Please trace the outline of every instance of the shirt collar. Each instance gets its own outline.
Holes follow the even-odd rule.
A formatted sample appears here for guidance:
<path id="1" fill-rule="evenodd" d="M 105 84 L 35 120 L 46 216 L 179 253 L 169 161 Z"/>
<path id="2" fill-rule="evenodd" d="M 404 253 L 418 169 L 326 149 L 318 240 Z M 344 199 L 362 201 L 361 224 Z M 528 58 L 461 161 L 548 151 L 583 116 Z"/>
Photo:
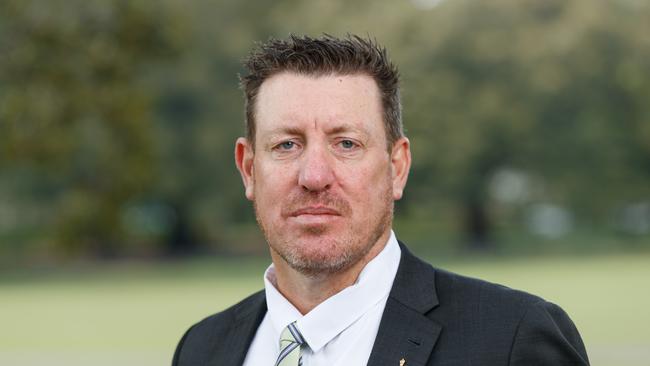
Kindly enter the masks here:
<path id="1" fill-rule="evenodd" d="M 401 251 L 393 231 L 384 249 L 364 267 L 355 283 L 329 298 L 303 316 L 275 287 L 275 269 L 273 264 L 266 270 L 264 278 L 268 311 L 273 327 L 279 337 L 285 326 L 297 320 L 297 326 L 313 352 L 317 352 L 324 346 L 365 314 L 368 310 L 388 296 L 399 265 Z"/>

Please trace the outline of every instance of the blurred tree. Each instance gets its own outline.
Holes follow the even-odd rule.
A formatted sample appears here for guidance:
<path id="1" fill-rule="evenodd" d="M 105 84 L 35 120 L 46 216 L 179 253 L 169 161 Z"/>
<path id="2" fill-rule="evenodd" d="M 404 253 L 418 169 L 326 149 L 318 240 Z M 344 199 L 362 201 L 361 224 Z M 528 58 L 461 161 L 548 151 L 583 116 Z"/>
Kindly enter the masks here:
<path id="1" fill-rule="evenodd" d="M 233 140 L 243 133 L 243 99 L 236 87 L 241 60 L 256 41 L 297 33 L 368 34 L 386 45 L 402 72 L 405 126 L 412 141 L 414 164 L 405 198 L 398 204 L 400 222 L 412 224 L 399 229 L 402 236 L 422 237 L 425 243 L 437 231 L 459 232 L 470 247 L 488 248 L 500 238 L 498 229 L 508 220 L 524 221 L 523 206 L 549 202 L 573 212 L 580 222 L 602 227 L 620 207 L 650 200 L 650 78 L 649 3 L 635 0 L 573 1 L 550 0 L 358 1 L 237 1 L 233 0 L 174 2 L 104 0 L 93 2 L 58 1 L 0 1 L 0 240 L 27 248 L 64 248 L 69 251 L 104 253 L 192 252 L 202 244 L 220 251 L 263 252 L 250 205 L 243 197 L 240 180 L 232 161 Z M 505 171 L 530 186 L 517 202 L 523 209 L 500 210 L 492 191 Z"/>
<path id="2" fill-rule="evenodd" d="M 407 120 L 421 122 L 410 124 L 416 152 L 429 158 L 416 161 L 414 176 L 430 177 L 430 183 L 465 206 L 464 225 L 471 246 L 482 247 L 489 243 L 490 221 L 488 187 L 491 180 L 500 169 L 512 167 L 525 171 L 541 179 L 546 191 L 535 199 L 554 201 L 578 211 L 583 219 L 604 223 L 615 208 L 625 202 L 648 199 L 649 191 L 648 108 L 641 100 L 650 100 L 650 83 L 642 76 L 650 71 L 650 56 L 647 42 L 649 7 L 637 2 L 606 1 L 595 4 L 589 1 L 457 1 L 451 2 L 432 19 L 437 36 L 431 48 L 420 56 L 425 62 L 414 62 L 408 70 L 419 77 L 411 79 L 411 88 L 418 92 L 410 96 L 417 107 L 407 110 Z M 429 184 L 417 187 L 419 195 L 430 189 Z"/>
<path id="3" fill-rule="evenodd" d="M 146 65 L 164 60 L 176 53 L 174 21 L 170 16 L 172 9 L 125 1 L 99 2 L 71 1 L 5 1 L 0 4 L 0 46 L 3 56 L 0 60 L 0 118 L 2 130 L 0 137 L 0 160 L 5 174 L 19 174 L 25 169 L 34 172 L 35 177 L 27 183 L 35 187 L 46 187 L 49 214 L 42 224 L 48 228 L 54 242 L 71 251 L 83 250 L 111 256 L 124 248 L 124 234 L 120 222 L 123 205 L 130 199 L 148 189 L 154 177 L 151 107 L 152 90 L 146 89 Z"/>

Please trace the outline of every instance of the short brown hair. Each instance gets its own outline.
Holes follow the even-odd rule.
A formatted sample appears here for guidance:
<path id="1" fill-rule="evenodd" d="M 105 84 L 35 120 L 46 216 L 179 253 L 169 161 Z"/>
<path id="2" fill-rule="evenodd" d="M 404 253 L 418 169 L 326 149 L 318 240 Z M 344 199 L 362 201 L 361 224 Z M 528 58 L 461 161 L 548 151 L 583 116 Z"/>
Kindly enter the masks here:
<path id="1" fill-rule="evenodd" d="M 254 144 L 255 134 L 255 104 L 257 95 L 263 82 L 272 76 L 285 71 L 293 72 L 298 74 L 319 76 L 332 74 L 347 75 L 361 73 L 366 74 L 374 79 L 379 89 L 383 108 L 385 129 L 389 148 L 403 135 L 399 86 L 399 74 L 395 65 L 389 60 L 386 49 L 373 40 L 349 34 L 344 39 L 325 34 L 318 38 L 290 35 L 288 39 L 271 39 L 258 45 L 244 61 L 244 67 L 248 70 L 248 74 L 240 77 L 240 83 L 245 95 L 246 138 Z"/>

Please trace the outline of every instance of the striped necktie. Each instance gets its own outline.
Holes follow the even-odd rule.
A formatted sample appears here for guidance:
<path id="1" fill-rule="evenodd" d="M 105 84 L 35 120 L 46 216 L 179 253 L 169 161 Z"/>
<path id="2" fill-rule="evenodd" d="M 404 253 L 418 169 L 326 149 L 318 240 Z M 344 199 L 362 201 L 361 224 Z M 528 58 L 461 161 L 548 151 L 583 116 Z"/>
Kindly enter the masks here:
<path id="1" fill-rule="evenodd" d="M 298 330 L 294 322 L 286 327 L 282 333 L 280 339 L 280 353 L 274 366 L 302 366 L 302 356 L 301 352 L 302 346 L 306 344 L 303 337 Z"/>

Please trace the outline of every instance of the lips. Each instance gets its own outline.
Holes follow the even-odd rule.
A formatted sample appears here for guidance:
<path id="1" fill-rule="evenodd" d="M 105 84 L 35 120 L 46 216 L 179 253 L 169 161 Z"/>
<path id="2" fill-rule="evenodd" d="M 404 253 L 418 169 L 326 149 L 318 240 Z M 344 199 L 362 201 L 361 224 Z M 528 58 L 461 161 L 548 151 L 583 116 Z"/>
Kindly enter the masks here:
<path id="1" fill-rule="evenodd" d="M 332 208 L 326 207 L 306 207 L 293 211 L 290 216 L 295 217 L 307 215 L 319 216 L 322 215 L 334 215 L 339 216 L 340 212 Z"/>

